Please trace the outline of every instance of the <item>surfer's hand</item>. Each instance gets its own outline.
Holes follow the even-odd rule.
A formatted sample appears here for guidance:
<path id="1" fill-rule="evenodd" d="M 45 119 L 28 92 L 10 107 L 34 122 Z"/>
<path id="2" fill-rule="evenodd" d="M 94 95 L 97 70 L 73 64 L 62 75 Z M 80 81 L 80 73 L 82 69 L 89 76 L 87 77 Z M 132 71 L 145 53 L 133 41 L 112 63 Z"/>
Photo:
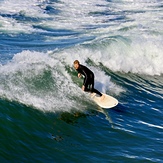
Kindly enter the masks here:
<path id="1" fill-rule="evenodd" d="M 79 72 L 78 74 L 78 78 L 81 78 L 81 74 Z"/>
<path id="2" fill-rule="evenodd" d="M 85 90 L 85 86 L 83 84 L 82 88 L 83 92 Z"/>

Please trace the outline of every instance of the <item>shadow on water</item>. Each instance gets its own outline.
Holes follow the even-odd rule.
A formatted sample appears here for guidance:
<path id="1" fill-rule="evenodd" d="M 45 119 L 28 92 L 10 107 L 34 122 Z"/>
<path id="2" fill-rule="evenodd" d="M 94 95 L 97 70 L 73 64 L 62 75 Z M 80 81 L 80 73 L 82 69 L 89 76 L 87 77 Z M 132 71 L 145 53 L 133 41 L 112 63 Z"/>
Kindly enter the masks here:
<path id="1" fill-rule="evenodd" d="M 68 112 L 63 112 L 65 113 L 61 113 L 59 119 L 69 124 L 70 124 L 74 125 L 78 123 L 78 119 L 83 117 L 84 118 L 89 115 L 81 112 L 76 112 L 72 113 Z"/>

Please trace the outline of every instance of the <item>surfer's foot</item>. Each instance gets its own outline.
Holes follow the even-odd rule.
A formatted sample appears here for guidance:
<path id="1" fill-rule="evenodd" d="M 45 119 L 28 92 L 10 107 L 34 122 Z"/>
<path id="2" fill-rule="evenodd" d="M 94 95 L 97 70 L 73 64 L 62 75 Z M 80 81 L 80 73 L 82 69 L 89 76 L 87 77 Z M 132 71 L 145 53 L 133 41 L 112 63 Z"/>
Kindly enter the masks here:
<path id="1" fill-rule="evenodd" d="M 97 93 L 91 93 L 91 97 L 93 98 L 96 94 Z"/>
<path id="2" fill-rule="evenodd" d="M 100 101 L 103 101 L 105 97 L 103 94 L 100 98 Z"/>

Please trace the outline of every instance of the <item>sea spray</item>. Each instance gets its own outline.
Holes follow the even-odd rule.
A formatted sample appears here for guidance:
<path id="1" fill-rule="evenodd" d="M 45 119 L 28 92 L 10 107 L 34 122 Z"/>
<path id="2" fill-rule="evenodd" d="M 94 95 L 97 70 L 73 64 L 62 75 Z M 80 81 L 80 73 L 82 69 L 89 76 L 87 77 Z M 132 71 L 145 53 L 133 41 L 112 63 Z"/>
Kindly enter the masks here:
<path id="1" fill-rule="evenodd" d="M 73 96 L 77 96 L 77 88 L 71 81 L 69 77 L 69 79 L 65 76 L 63 71 L 64 67 L 62 64 L 43 53 L 35 52 L 25 51 L 16 55 L 15 55 L 12 61 L 5 65 L 1 66 L 0 72 L 1 76 L 1 82 L 0 89 L 1 97 L 5 97 L 11 100 L 17 101 L 27 105 L 31 105 L 42 110 L 47 111 L 67 110 L 72 109 L 74 105 L 78 106 L 76 102 L 68 99 Z"/>

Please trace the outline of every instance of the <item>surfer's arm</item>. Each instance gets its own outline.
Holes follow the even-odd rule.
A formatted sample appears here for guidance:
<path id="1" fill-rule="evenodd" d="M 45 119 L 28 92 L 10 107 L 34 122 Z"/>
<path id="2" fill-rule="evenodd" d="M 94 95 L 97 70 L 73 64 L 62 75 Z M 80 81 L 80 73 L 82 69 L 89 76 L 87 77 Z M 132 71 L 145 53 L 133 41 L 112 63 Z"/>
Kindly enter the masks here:
<path id="1" fill-rule="evenodd" d="M 83 92 L 85 90 L 85 86 L 83 84 L 82 88 Z"/>
<path id="2" fill-rule="evenodd" d="M 81 73 L 78 73 L 78 78 L 81 78 Z"/>
<path id="3" fill-rule="evenodd" d="M 86 82 L 88 78 L 89 73 L 88 75 L 88 70 L 85 66 L 81 65 L 80 66 L 77 70 L 78 72 L 78 77 L 81 77 L 83 74 L 84 77 L 83 86 L 85 86 Z"/>
<path id="4" fill-rule="evenodd" d="M 84 77 L 85 77 L 83 82 L 83 86 L 85 86 L 88 79 L 88 75 L 83 69 L 83 73 Z"/>

